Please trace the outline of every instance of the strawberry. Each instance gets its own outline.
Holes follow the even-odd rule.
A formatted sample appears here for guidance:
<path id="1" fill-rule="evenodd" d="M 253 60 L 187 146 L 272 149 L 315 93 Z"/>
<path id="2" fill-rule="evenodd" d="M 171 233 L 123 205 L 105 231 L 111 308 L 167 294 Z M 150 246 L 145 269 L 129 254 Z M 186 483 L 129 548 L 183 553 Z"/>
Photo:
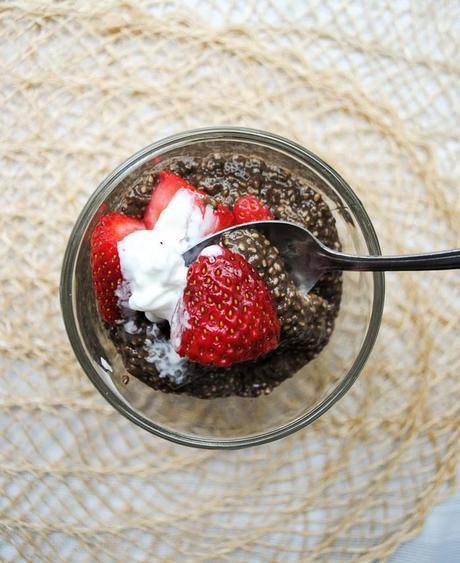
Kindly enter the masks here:
<path id="1" fill-rule="evenodd" d="M 232 210 L 224 204 L 218 203 L 214 211 L 214 216 L 217 220 L 215 225 L 209 232 L 203 233 L 206 235 L 223 230 L 235 224 L 235 219 Z"/>
<path id="2" fill-rule="evenodd" d="M 173 316 L 171 331 L 173 343 L 178 353 L 197 363 L 225 367 L 237 362 L 253 360 L 273 349 L 279 344 L 280 327 L 272 297 L 265 283 L 256 271 L 242 256 L 227 249 L 223 249 L 219 255 L 202 255 L 189 267 L 186 288 Z"/>
<path id="3" fill-rule="evenodd" d="M 273 215 L 267 206 L 263 205 L 254 195 L 246 195 L 240 197 L 236 202 L 233 208 L 233 212 L 236 224 L 240 224 L 249 222 L 273 219 Z"/>
<path id="4" fill-rule="evenodd" d="M 184 188 L 198 194 L 204 194 L 179 176 L 166 170 L 161 170 L 158 175 L 158 180 L 153 192 L 151 198 L 144 215 L 144 222 L 147 229 L 153 229 L 161 213 L 168 205 L 171 200 L 179 189 Z"/>
<path id="5" fill-rule="evenodd" d="M 150 201 L 145 212 L 144 221 L 147 229 L 153 229 L 161 213 L 168 205 L 178 190 L 182 189 L 186 189 L 196 195 L 195 201 L 199 207 L 204 219 L 206 208 L 206 193 L 198 189 L 179 176 L 171 172 L 165 170 L 161 170 L 158 175 L 158 181 L 155 187 Z M 204 235 L 210 234 L 226 228 L 234 224 L 234 219 L 232 211 L 225 205 L 218 203 L 213 210 L 213 218 L 212 225 Z"/>
<path id="6" fill-rule="evenodd" d="M 99 310 L 103 320 L 111 324 L 118 320 L 120 315 L 117 296 L 114 294 L 122 278 L 117 247 L 118 242 L 134 231 L 146 228 L 140 220 L 117 213 L 113 213 L 101 217 L 92 234 L 90 244 L 91 267 L 94 287 Z"/>

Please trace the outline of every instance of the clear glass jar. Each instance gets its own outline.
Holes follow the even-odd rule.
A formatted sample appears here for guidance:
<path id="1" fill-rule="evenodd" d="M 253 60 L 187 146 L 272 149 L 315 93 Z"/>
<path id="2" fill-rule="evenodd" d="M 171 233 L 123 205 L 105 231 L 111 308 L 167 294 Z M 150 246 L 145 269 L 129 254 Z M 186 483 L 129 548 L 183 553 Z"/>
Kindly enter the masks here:
<path id="1" fill-rule="evenodd" d="M 92 231 L 99 217 L 113 210 L 127 188 L 148 166 L 160 170 L 170 158 L 181 156 L 201 156 L 214 152 L 231 152 L 262 158 L 265 162 L 284 167 L 300 178 L 314 185 L 321 194 L 333 213 L 344 251 L 350 253 L 378 255 L 380 251 L 378 240 L 370 220 L 360 201 L 345 181 L 329 166 L 302 146 L 281 137 L 261 131 L 230 127 L 221 127 L 189 131 L 164 139 L 145 148 L 124 162 L 102 182 L 90 198 L 80 215 L 72 232 L 64 258 L 61 281 L 61 303 L 66 329 L 75 354 L 85 372 L 104 397 L 121 413 L 141 427 L 159 436 L 184 445 L 207 448 L 234 448 L 251 446 L 281 438 L 309 424 L 323 414 L 346 393 L 358 376 L 370 353 L 378 333 L 384 302 L 384 276 L 380 273 L 344 273 L 342 302 L 331 339 L 318 357 L 280 385 L 269 395 L 251 399 L 234 397 L 205 400 L 184 395 L 166 394 L 152 389 L 131 375 L 127 384 L 126 371 L 99 318 L 92 286 L 89 256 L 89 243 Z"/>

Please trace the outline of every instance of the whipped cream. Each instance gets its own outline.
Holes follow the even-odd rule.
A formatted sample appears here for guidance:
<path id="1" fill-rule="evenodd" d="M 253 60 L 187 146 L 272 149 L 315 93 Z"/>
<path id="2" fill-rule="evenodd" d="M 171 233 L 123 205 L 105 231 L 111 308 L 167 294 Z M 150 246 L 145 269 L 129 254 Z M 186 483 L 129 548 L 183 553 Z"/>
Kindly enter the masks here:
<path id="1" fill-rule="evenodd" d="M 125 280 L 128 281 L 131 293 L 128 302 L 130 309 L 145 312 L 148 318 L 155 322 L 170 318 L 178 299 L 183 291 L 186 281 L 187 270 L 179 250 L 166 244 L 161 235 L 154 230 L 140 230 L 132 233 L 118 243 L 118 250 L 122 274 Z"/>
<path id="2" fill-rule="evenodd" d="M 179 189 L 162 212 L 153 230 L 138 230 L 128 235 L 118 243 L 118 250 L 122 275 L 129 285 L 130 294 L 128 305 L 130 309 L 145 312 L 147 318 L 153 322 L 164 320 L 171 321 L 175 308 L 181 297 L 186 284 L 187 269 L 182 256 L 183 252 L 198 242 L 205 234 L 213 229 L 216 220 L 211 206 L 206 206 L 204 216 L 196 203 L 194 194 L 185 189 Z"/>
<path id="3" fill-rule="evenodd" d="M 204 248 L 201 252 L 199 256 L 211 257 L 215 257 L 214 258 L 223 254 L 223 250 L 221 246 L 217 245 L 211 245 L 209 246 Z"/>

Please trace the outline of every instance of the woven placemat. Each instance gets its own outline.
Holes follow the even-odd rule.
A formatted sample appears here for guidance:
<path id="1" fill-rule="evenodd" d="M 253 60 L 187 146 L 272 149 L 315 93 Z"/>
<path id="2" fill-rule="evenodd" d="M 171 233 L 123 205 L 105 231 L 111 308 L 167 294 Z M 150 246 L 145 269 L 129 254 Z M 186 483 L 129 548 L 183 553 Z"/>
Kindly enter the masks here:
<path id="1" fill-rule="evenodd" d="M 453 487 L 460 433 L 459 390 L 459 356 L 460 280 L 458 272 L 388 275 L 386 307 L 380 337 L 367 367 L 348 395 L 314 425 L 280 442 L 236 452 L 199 451 L 173 445 L 149 435 L 118 415 L 93 388 L 74 359 L 65 335 L 58 302 L 59 271 L 67 237 L 86 199 L 105 175 L 136 150 L 171 133 L 199 126 L 230 124 L 265 129 L 294 139 L 320 155 L 348 180 L 370 212 L 386 254 L 460 246 L 460 43 L 458 2 L 418 2 L 409 9 L 405 2 L 253 1 L 245 2 L 112 0 L 108 2 L 4 0 L 0 4 L 1 125 L 0 342 L 2 377 L 0 400 L 0 559 L 4 561 L 276 560 L 355 561 L 384 559 L 420 529 L 428 509 Z"/>

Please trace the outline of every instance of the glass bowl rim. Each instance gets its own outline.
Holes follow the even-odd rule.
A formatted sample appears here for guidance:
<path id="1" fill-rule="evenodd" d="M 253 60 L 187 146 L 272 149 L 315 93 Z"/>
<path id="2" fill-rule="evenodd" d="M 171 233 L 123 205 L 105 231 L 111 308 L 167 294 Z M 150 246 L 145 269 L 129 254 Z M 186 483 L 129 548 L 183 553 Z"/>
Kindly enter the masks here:
<path id="1" fill-rule="evenodd" d="M 215 139 L 258 142 L 275 150 L 282 150 L 302 163 L 310 165 L 331 183 L 333 187 L 345 201 L 351 210 L 365 239 L 370 255 L 381 255 L 380 245 L 373 225 L 362 203 L 345 180 L 330 166 L 316 155 L 299 144 L 277 135 L 260 130 L 240 127 L 222 126 L 189 130 L 164 138 L 140 150 L 121 164 L 102 181 L 90 197 L 79 215 L 69 238 L 62 265 L 60 288 L 60 301 L 66 331 L 76 357 L 84 371 L 96 388 L 115 409 L 136 424 L 147 431 L 177 444 L 208 449 L 235 449 L 263 444 L 285 437 L 310 424 L 321 416 L 347 392 L 356 380 L 371 352 L 379 331 L 383 310 L 385 290 L 384 274 L 380 272 L 373 273 L 373 294 L 372 311 L 363 343 L 349 371 L 326 397 L 309 412 L 275 429 L 241 438 L 210 438 L 193 436 L 173 431 L 154 423 L 120 401 L 94 368 L 83 347 L 73 302 L 74 292 L 75 267 L 83 236 L 96 211 L 111 191 L 115 181 L 119 182 L 144 161 L 169 149 L 186 145 L 190 143 Z"/>

